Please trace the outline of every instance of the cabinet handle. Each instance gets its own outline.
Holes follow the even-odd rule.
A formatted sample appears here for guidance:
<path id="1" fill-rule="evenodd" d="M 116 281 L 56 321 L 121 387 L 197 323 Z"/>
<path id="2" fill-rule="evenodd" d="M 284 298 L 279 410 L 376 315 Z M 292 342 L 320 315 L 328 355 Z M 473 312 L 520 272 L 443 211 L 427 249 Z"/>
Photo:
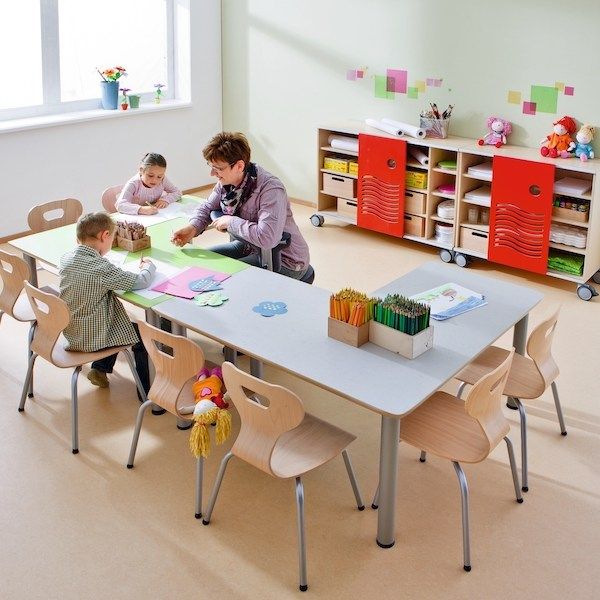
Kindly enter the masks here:
<path id="1" fill-rule="evenodd" d="M 529 188 L 529 190 L 530 194 L 534 196 L 538 196 L 541 194 L 541 190 L 539 186 L 535 184 L 532 184 Z"/>
<path id="2" fill-rule="evenodd" d="M 475 231 L 472 231 L 471 234 L 472 236 L 488 239 L 488 234 L 483 233 Z"/>
<path id="3" fill-rule="evenodd" d="M 346 203 L 349 206 L 357 207 L 357 201 L 353 201 L 347 200 Z"/>
<path id="4" fill-rule="evenodd" d="M 412 220 L 412 216 L 405 214 L 404 217 L 404 219 L 409 221 Z"/>
<path id="5" fill-rule="evenodd" d="M 411 192 L 405 192 L 405 196 L 407 197 L 411 197 L 412 198 L 414 194 Z"/>
<path id="6" fill-rule="evenodd" d="M 341 177 L 332 176 L 331 179 L 337 181 L 342 182 L 346 181 L 346 179 Z"/>

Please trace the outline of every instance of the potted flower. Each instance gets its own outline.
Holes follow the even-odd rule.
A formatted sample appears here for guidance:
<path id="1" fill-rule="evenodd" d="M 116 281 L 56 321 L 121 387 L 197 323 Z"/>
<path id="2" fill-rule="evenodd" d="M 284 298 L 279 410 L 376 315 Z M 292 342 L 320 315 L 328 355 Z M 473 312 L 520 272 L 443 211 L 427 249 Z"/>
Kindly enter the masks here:
<path id="1" fill-rule="evenodd" d="M 127 94 L 130 90 L 130 88 L 120 88 L 120 90 L 123 94 L 121 98 L 121 109 L 123 110 L 127 110 L 128 106 L 128 99 Z"/>
<path id="2" fill-rule="evenodd" d="M 156 90 L 155 93 L 155 98 L 154 100 L 156 104 L 160 104 L 161 100 L 162 90 L 163 87 L 165 87 L 165 84 L 159 83 L 155 83 L 154 86 Z"/>
<path id="3" fill-rule="evenodd" d="M 107 110 L 112 110 L 117 109 L 118 103 L 119 84 L 118 80 L 122 77 L 126 75 L 126 69 L 120 65 L 115 67 L 102 70 L 96 69 L 102 78 L 101 84 L 102 90 L 102 107 Z"/>

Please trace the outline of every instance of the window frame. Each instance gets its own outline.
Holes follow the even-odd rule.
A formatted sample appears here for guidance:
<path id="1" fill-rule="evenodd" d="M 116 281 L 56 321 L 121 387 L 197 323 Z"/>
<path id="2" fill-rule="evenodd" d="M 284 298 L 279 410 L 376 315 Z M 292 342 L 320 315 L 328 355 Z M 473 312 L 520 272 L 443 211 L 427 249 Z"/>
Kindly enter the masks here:
<path id="1" fill-rule="evenodd" d="M 98 97 L 73 101 L 61 101 L 60 45 L 59 34 L 59 21 L 58 0 L 39 0 L 40 6 L 40 21 L 42 76 L 42 104 L 37 105 L 0 109 L 0 122 L 42 116 L 65 114 L 84 111 L 99 110 L 101 101 L 100 86 L 98 86 Z M 176 99 L 174 91 L 178 84 L 176 77 L 176 70 L 175 0 L 164 0 L 165 4 L 167 63 L 167 73 L 166 90 L 162 96 L 162 100 L 172 100 Z M 154 96 L 154 92 L 148 92 L 141 95 L 141 102 L 150 102 Z"/>

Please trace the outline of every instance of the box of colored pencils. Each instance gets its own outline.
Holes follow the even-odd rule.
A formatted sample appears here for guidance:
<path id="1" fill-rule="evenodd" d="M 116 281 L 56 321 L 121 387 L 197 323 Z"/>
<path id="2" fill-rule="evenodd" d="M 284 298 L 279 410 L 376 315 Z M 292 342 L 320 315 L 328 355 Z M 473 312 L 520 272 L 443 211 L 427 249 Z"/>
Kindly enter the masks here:
<path id="1" fill-rule="evenodd" d="M 373 309 L 373 319 L 370 323 L 369 334 L 369 341 L 412 360 L 433 346 L 433 328 L 430 324 L 430 310 L 428 306 L 408 299 L 397 294 L 389 295 L 383 300 L 375 303 Z"/>
<path id="2" fill-rule="evenodd" d="M 118 221 L 116 225 L 116 231 L 115 238 L 117 246 L 130 252 L 136 252 L 151 247 L 151 238 L 146 234 L 146 229 L 142 224 L 135 222 L 126 222 Z"/>
<path id="3" fill-rule="evenodd" d="M 328 321 L 328 336 L 350 345 L 357 347 L 369 341 L 369 322 L 373 315 L 374 300 L 370 299 L 364 294 L 351 289 L 344 289 L 330 297 L 330 315 Z"/>

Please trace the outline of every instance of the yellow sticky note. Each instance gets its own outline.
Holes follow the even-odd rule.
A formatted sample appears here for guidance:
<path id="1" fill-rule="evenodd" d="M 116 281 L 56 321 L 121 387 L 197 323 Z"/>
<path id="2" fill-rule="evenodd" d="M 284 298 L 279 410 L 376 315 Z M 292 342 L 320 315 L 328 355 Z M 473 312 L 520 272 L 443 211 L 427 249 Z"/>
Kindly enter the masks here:
<path id="1" fill-rule="evenodd" d="M 510 90 L 508 93 L 508 101 L 509 103 L 520 104 L 521 102 L 521 92 L 517 91 Z"/>
<path id="2" fill-rule="evenodd" d="M 555 86 L 554 87 L 558 90 L 562 92 L 563 91 L 565 86 L 564 82 L 555 82 Z"/>
<path id="3" fill-rule="evenodd" d="M 416 81 L 415 84 L 416 89 L 417 87 L 418 92 L 425 92 L 426 90 L 426 82 L 424 81 Z"/>

